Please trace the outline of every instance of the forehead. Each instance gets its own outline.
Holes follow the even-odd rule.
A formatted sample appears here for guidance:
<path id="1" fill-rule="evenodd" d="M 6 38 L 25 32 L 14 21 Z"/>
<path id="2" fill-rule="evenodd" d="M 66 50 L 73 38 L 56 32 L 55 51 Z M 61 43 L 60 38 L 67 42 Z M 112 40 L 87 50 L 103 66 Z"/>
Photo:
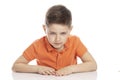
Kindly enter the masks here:
<path id="1" fill-rule="evenodd" d="M 56 32 L 63 31 L 61 32 L 65 31 L 68 31 L 69 30 L 69 26 L 65 25 L 57 24 L 52 24 L 48 26 L 47 29 L 47 30 L 52 32 Z"/>

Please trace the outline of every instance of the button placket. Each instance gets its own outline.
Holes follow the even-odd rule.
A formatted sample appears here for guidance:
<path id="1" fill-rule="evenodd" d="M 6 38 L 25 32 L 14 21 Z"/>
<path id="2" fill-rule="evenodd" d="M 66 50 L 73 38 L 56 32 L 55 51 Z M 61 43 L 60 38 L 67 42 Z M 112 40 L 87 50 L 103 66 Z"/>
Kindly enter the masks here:
<path id="1" fill-rule="evenodd" d="M 57 53 L 57 64 L 56 62 L 57 69 L 60 68 L 61 64 L 61 53 Z"/>

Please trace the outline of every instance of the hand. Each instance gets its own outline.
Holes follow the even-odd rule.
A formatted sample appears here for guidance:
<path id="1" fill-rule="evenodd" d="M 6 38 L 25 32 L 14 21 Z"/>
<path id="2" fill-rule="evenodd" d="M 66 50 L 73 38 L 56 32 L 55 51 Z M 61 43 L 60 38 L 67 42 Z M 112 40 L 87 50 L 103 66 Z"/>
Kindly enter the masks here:
<path id="1" fill-rule="evenodd" d="M 74 66 L 69 66 L 62 68 L 58 70 L 57 70 L 55 75 L 57 76 L 61 76 L 68 75 L 72 73 L 74 68 L 72 67 Z"/>
<path id="2" fill-rule="evenodd" d="M 55 69 L 49 67 L 43 66 L 39 66 L 38 69 L 38 73 L 44 75 L 54 75 L 55 73 Z"/>

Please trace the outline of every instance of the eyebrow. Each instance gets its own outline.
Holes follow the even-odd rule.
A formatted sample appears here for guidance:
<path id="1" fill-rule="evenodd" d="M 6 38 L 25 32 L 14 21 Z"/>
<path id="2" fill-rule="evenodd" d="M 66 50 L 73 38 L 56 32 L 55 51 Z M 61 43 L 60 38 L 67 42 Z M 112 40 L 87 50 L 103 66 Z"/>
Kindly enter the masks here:
<path id="1" fill-rule="evenodd" d="M 69 31 L 61 31 L 63 32 L 59 32 L 62 33 L 67 33 Z M 57 33 L 54 31 L 48 31 L 51 33 Z"/>

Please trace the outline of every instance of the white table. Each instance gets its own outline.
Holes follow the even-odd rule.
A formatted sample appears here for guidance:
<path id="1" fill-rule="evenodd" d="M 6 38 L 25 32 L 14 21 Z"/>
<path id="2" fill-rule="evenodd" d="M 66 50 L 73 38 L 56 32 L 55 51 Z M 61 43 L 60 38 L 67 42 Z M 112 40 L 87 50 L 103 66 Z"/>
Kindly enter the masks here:
<path id="1" fill-rule="evenodd" d="M 14 80 L 96 80 L 97 78 L 97 72 L 96 71 L 94 72 L 90 72 L 82 73 L 78 73 L 65 76 L 59 76 L 45 75 L 36 74 L 26 73 L 18 73 L 14 72 L 12 73 L 13 79 Z"/>

